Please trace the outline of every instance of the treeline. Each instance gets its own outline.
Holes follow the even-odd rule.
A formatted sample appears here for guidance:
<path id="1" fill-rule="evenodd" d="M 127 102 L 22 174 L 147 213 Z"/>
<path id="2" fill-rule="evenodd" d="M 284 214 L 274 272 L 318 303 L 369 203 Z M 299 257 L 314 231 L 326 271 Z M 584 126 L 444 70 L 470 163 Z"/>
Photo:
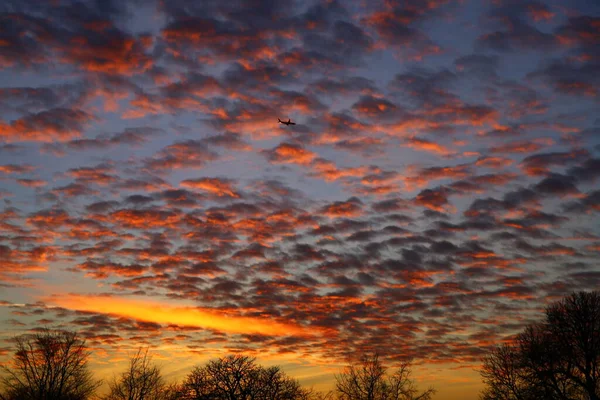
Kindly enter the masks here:
<path id="1" fill-rule="evenodd" d="M 229 355 L 193 368 L 181 382 L 167 383 L 146 349 L 141 349 L 130 359 L 126 370 L 108 382 L 108 393 L 101 396 L 97 392 L 102 383 L 94 378 L 88 367 L 89 352 L 84 341 L 74 332 L 44 330 L 38 333 L 16 337 L 14 357 L 8 367 L 4 367 L 0 383 L 0 400 L 86 400 L 90 399 L 117 400 L 431 400 L 435 390 L 431 388 L 420 392 L 411 376 L 410 363 L 406 362 L 390 372 L 376 355 L 366 355 L 357 363 L 349 365 L 335 376 L 335 391 L 321 393 L 301 386 L 297 380 L 288 376 L 278 367 L 262 367 L 254 358 L 243 355 Z M 495 347 L 482 361 L 481 375 L 486 387 L 480 396 L 480 400 L 600 400 L 600 291 L 575 293 L 547 307 L 544 320 L 526 327 L 511 343 Z"/>
<path id="2" fill-rule="evenodd" d="M 254 358 L 243 355 L 230 355 L 210 361 L 204 365 L 193 368 L 181 382 L 167 383 L 163 377 L 160 368 L 154 363 L 147 349 L 140 349 L 130 359 L 126 370 L 108 382 L 108 393 L 102 395 L 96 394 L 102 382 L 95 379 L 88 367 L 88 360 L 91 354 L 85 347 L 85 342 L 74 332 L 44 330 L 34 334 L 15 337 L 16 351 L 9 367 L 3 367 L 4 373 L 1 379 L 0 400 L 86 400 L 90 399 L 115 400 L 351 400 L 358 399 L 381 400 L 430 400 L 435 389 L 419 392 L 410 376 L 410 363 L 403 363 L 394 373 L 389 373 L 377 355 L 363 357 L 359 363 L 348 365 L 336 378 L 336 390 L 326 393 L 318 392 L 301 386 L 299 382 L 285 374 L 278 366 L 264 367 L 258 364 Z"/>

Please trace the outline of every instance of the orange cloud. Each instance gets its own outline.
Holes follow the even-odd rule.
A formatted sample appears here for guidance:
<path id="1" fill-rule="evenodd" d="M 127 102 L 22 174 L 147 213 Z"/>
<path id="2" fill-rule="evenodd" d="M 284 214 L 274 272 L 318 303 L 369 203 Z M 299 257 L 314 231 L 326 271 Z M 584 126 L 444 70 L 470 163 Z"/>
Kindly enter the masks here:
<path id="1" fill-rule="evenodd" d="M 148 38 L 141 38 L 137 42 L 134 38 L 126 37 L 116 34 L 110 35 L 105 32 L 102 37 L 106 40 L 101 42 L 85 36 L 74 37 L 71 41 L 70 45 L 63 48 L 64 54 L 61 60 L 66 63 L 73 64 L 88 71 L 128 76 L 148 70 L 152 65 L 152 59 L 144 53 L 145 44 L 148 44 Z"/>
<path id="2" fill-rule="evenodd" d="M 446 147 L 437 143 L 432 142 L 424 139 L 421 139 L 414 137 L 413 138 L 407 139 L 404 144 L 406 146 L 418 150 L 426 151 L 442 155 L 448 155 L 453 152 Z"/>
<path id="3" fill-rule="evenodd" d="M 446 104 L 442 106 L 433 108 L 425 111 L 424 114 L 429 117 L 437 117 L 449 123 L 467 125 L 480 126 L 486 123 L 492 123 L 496 121 L 499 115 L 497 111 L 489 107 L 483 106 L 479 106 Z"/>
<path id="4" fill-rule="evenodd" d="M 49 304 L 73 310 L 111 314 L 143 321 L 164 324 L 170 324 L 216 330 L 236 334 L 259 334 L 283 336 L 291 335 L 308 336 L 308 331 L 304 328 L 294 324 L 277 322 L 267 318 L 257 318 L 245 317 L 225 311 L 216 311 L 211 309 L 188 306 L 176 306 L 171 304 L 115 297 L 97 296 L 87 296 L 71 294 L 65 295 L 60 295 L 42 300 Z"/>
<path id="5" fill-rule="evenodd" d="M 514 162 L 511 159 L 502 157 L 482 157 L 475 161 L 475 166 L 490 168 L 495 169 L 499 169 L 510 166 Z"/>
<path id="6" fill-rule="evenodd" d="M 365 166 L 350 168 L 338 168 L 333 162 L 322 159 L 317 159 L 310 165 L 315 172 L 312 175 L 320 177 L 326 181 L 329 182 L 335 181 L 342 178 L 361 177 L 369 171 L 369 168 Z"/>
<path id="7" fill-rule="evenodd" d="M 321 212 L 331 218 L 344 217 L 356 217 L 362 215 L 362 203 L 356 198 L 351 198 L 346 201 L 337 201 L 328 205 L 323 208 Z"/>
<path id="8" fill-rule="evenodd" d="M 270 151 L 269 157 L 271 162 L 280 164 L 291 163 L 303 165 L 309 165 L 317 155 L 313 152 L 305 149 L 299 145 L 283 143 Z"/>
<path id="9" fill-rule="evenodd" d="M 141 229 L 151 227 L 162 227 L 173 226 L 181 219 L 176 213 L 162 210 L 145 210 L 121 209 L 111 214 L 112 219 L 114 222 L 130 228 L 136 228 Z"/>
<path id="10" fill-rule="evenodd" d="M 19 165 L 11 164 L 7 164 L 5 165 L 0 165 L 0 171 L 1 173 L 10 174 L 22 174 L 31 172 L 35 170 L 35 167 L 31 165 L 25 164 Z"/>
<path id="11" fill-rule="evenodd" d="M 216 178 L 203 178 L 197 179 L 185 180 L 181 182 L 181 186 L 189 188 L 199 189 L 207 191 L 220 197 L 227 196 L 235 198 L 240 198 L 239 194 L 235 190 L 230 183 L 225 180 L 220 179 Z"/>
<path id="12" fill-rule="evenodd" d="M 430 183 L 431 181 L 443 179 L 464 178 L 468 176 L 470 172 L 470 167 L 466 163 L 454 166 L 438 167 L 434 167 L 418 169 L 413 166 L 408 166 L 408 173 L 411 175 L 403 179 L 408 190 L 413 190 L 416 188 L 422 187 Z"/>
<path id="13" fill-rule="evenodd" d="M 34 188 L 46 186 L 47 182 L 43 180 L 29 179 L 18 179 L 17 182 L 22 185 L 28 187 Z"/>
<path id="14" fill-rule="evenodd" d="M 540 4 L 529 4 L 527 7 L 528 13 L 532 19 L 536 22 L 547 20 L 551 20 L 554 18 L 555 14 L 548 9 L 547 6 Z"/>
<path id="15" fill-rule="evenodd" d="M 81 110 L 61 108 L 56 108 L 49 110 L 40 112 L 36 114 L 31 114 L 15 120 L 8 124 L 0 121 L 0 138 L 7 142 L 45 142 L 66 141 L 80 136 L 84 128 L 96 118 Z"/>
<path id="16" fill-rule="evenodd" d="M 128 109 L 123 113 L 121 117 L 125 119 L 135 119 L 144 117 L 148 115 L 168 114 L 169 110 L 164 107 L 161 102 L 147 95 L 140 94 L 130 101 L 130 104 L 133 108 Z"/>
<path id="17" fill-rule="evenodd" d="M 539 138 L 531 141 L 515 141 L 507 143 L 502 145 L 496 146 L 490 148 L 490 152 L 495 153 L 532 153 L 542 148 L 546 145 L 550 145 L 555 144 L 553 140 L 549 138 Z"/>
<path id="18" fill-rule="evenodd" d="M 107 185 L 115 181 L 117 177 L 107 174 L 107 172 L 113 172 L 113 168 L 98 167 L 92 168 L 86 167 L 84 168 L 78 168 L 69 170 L 66 174 L 76 179 L 101 185 Z"/>

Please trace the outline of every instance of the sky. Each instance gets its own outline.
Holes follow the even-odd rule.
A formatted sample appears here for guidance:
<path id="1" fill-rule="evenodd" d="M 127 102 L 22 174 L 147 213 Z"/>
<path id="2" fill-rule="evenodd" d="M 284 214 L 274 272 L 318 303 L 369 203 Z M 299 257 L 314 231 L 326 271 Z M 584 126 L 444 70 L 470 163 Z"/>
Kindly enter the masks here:
<path id="1" fill-rule="evenodd" d="M 376 351 L 390 364 L 412 358 L 414 376 L 423 387 L 434 385 L 438 390 L 435 400 L 476 399 L 482 385 L 477 371 L 485 354 L 543 315 L 544 306 L 574 291 L 600 288 L 600 94 L 600 3 L 594 1 L 448 0 L 367 1 L 217 0 L 3 0 L 0 13 L 0 361 L 11 358 L 11 337 L 44 327 L 79 331 L 93 352 L 91 366 L 99 378 L 118 373 L 138 346 L 150 346 L 168 379 L 178 379 L 205 360 L 242 350 L 265 365 L 278 365 L 306 385 L 321 389 L 333 388 L 333 376 L 346 362 Z M 278 123 L 278 118 L 296 123 L 288 126 Z"/>

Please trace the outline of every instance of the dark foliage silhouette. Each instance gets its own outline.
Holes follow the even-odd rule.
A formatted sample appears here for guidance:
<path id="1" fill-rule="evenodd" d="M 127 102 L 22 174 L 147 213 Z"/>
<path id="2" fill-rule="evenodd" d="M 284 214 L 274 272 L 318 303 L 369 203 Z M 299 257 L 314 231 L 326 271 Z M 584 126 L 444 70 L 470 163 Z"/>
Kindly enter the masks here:
<path id="1" fill-rule="evenodd" d="M 543 398 L 550 400 L 600 400 L 600 291 L 575 293 L 547 307 L 544 321 L 526 327 L 513 344 L 503 345 L 495 349 L 484 359 L 481 374 L 486 387 L 481 396 L 481 400 L 530 400 Z"/>
<path id="2" fill-rule="evenodd" d="M 163 400 L 168 398 L 167 394 L 169 391 L 164 381 L 160 370 L 157 366 L 152 364 L 152 358 L 148 353 L 148 349 L 140 349 L 130 360 L 128 368 L 120 376 L 109 383 L 109 392 L 104 400 Z"/>
<path id="3" fill-rule="evenodd" d="M 289 377 L 278 367 L 272 367 L 266 368 L 258 365 L 252 357 L 237 355 L 232 355 L 211 361 L 204 366 L 194 368 L 188 376 L 182 386 L 182 390 L 185 395 L 184 399 L 205 400 L 276 400 L 280 399 L 299 400 L 308 399 L 310 392 L 300 386 L 297 381 Z"/>
<path id="4" fill-rule="evenodd" d="M 350 365 L 340 374 L 336 376 L 336 389 L 339 400 L 430 400 L 435 392 L 434 388 L 430 388 L 423 392 L 419 393 L 414 382 L 410 377 L 411 373 L 410 362 L 403 362 L 393 374 L 387 374 L 387 369 L 379 359 L 378 354 L 364 356 L 359 363 Z"/>
<path id="5" fill-rule="evenodd" d="M 13 359 L 8 366 L 2 367 L 3 373 L 1 382 L 2 388 L 1 398 L 7 400 L 82 400 L 90 398 L 101 383 L 94 380 L 88 368 L 88 359 L 90 354 L 85 345 L 85 341 L 81 339 L 73 332 L 53 331 L 45 329 L 38 333 L 19 336 L 14 339 L 16 348 Z"/>

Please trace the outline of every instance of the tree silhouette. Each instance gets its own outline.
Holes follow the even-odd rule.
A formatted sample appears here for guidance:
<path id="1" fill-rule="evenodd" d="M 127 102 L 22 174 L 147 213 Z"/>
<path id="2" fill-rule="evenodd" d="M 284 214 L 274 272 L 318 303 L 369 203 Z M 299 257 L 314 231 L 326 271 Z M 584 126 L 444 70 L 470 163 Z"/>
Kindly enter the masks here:
<path id="1" fill-rule="evenodd" d="M 547 307 L 544 321 L 528 326 L 517 337 L 515 343 L 498 347 L 484 358 L 481 375 L 487 387 L 481 395 L 482 400 L 526 400 L 542 398 L 552 400 L 600 400 L 600 292 L 596 291 L 591 293 L 581 292 L 575 293 Z"/>
<path id="2" fill-rule="evenodd" d="M 402 363 L 398 369 L 391 375 L 387 375 L 387 369 L 381 362 L 377 354 L 363 356 L 359 364 L 352 364 L 346 367 L 343 372 L 335 377 L 336 381 L 336 390 L 340 400 L 430 400 L 435 391 L 432 387 L 419 394 L 414 382 L 410 377 L 411 371 L 409 362 Z"/>
<path id="3" fill-rule="evenodd" d="M 260 367 L 258 379 L 258 394 L 257 398 L 263 400 L 296 399 L 303 399 L 308 396 L 308 392 L 301 387 L 298 381 L 289 377 L 277 366 L 266 368 Z"/>
<path id="4" fill-rule="evenodd" d="M 204 366 L 194 368 L 187 377 L 183 385 L 186 399 L 203 400 L 300 400 L 308 398 L 309 392 L 301 387 L 297 381 L 289 377 L 278 367 L 265 368 L 256 364 L 255 359 L 251 357 L 239 355 L 232 355 L 210 361 Z"/>
<path id="5" fill-rule="evenodd" d="M 166 398 L 166 387 L 159 368 L 151 363 L 151 357 L 148 353 L 148 349 L 139 348 L 137 352 L 130 360 L 128 368 L 120 376 L 109 383 L 109 393 L 104 400 L 162 400 Z"/>
<path id="6" fill-rule="evenodd" d="M 52 331 L 47 328 L 38 333 L 15 337 L 16 350 L 12 361 L 8 366 L 2 367 L 4 373 L 1 381 L 3 389 L 0 398 L 10 400 L 14 399 L 25 400 L 51 399 L 60 400 L 83 400 L 89 398 L 100 385 L 100 381 L 95 381 L 88 367 L 88 358 L 90 354 L 86 349 L 85 341 L 79 338 L 76 333 L 64 331 Z"/>

